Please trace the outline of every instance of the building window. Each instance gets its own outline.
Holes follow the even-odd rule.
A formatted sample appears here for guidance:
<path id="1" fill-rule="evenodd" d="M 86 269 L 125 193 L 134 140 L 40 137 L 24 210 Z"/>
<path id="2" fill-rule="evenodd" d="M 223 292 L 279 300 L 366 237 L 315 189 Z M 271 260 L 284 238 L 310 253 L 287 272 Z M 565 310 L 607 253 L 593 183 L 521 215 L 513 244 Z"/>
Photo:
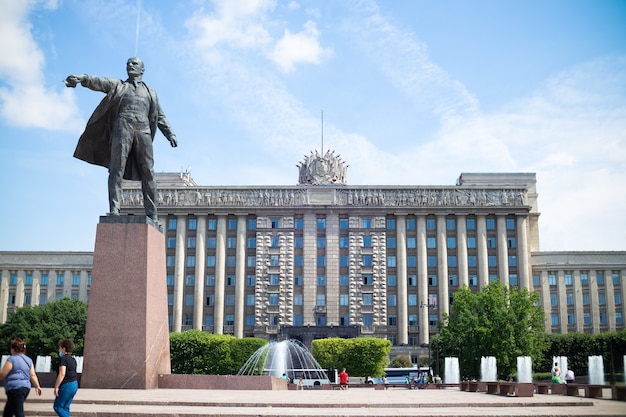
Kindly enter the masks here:
<path id="1" fill-rule="evenodd" d="M 302 306 L 303 304 L 303 294 L 294 294 L 294 305 L 298 306 Z"/>
<path id="2" fill-rule="evenodd" d="M 255 316 L 251 314 L 250 315 L 246 315 L 246 320 L 245 325 L 248 326 L 254 326 L 255 322 Z"/>
<path id="3" fill-rule="evenodd" d="M 495 230 L 496 228 L 496 223 L 495 218 L 487 218 L 486 221 L 486 229 L 489 230 Z"/>
<path id="4" fill-rule="evenodd" d="M 317 257 L 317 267 L 326 267 L 326 257 L 322 255 Z"/>
<path id="5" fill-rule="evenodd" d="M 216 230 L 217 228 L 217 219 L 215 218 L 209 218 L 207 221 L 207 230 Z"/>
<path id="6" fill-rule="evenodd" d="M 516 248 L 516 238 L 514 237 L 508 237 L 507 240 L 507 244 L 508 248 L 512 249 Z"/>
<path id="7" fill-rule="evenodd" d="M 362 227 L 365 229 L 370 229 L 371 227 L 372 222 L 370 218 L 366 218 L 362 219 Z"/>
<path id="8" fill-rule="evenodd" d="M 414 218 L 408 218 L 406 221 L 406 226 L 407 230 L 415 230 L 416 226 L 416 222 Z"/>
<path id="9" fill-rule="evenodd" d="M 583 292 L 582 295 L 582 304 L 585 305 L 589 305 L 590 303 L 590 296 L 588 292 Z"/>
<path id="10" fill-rule="evenodd" d="M 57 276 L 56 285 L 59 286 L 63 286 L 64 284 L 64 274 L 62 273 L 58 273 Z"/>
<path id="11" fill-rule="evenodd" d="M 621 281 L 620 272 L 618 271 L 613 271 L 611 275 L 612 275 L 612 281 L 614 286 L 620 286 Z"/>
<path id="12" fill-rule="evenodd" d="M 372 285 L 373 283 L 373 278 L 372 274 L 362 274 L 363 281 L 363 285 Z"/>
<path id="13" fill-rule="evenodd" d="M 552 313 L 551 316 L 551 323 L 553 326 L 557 326 L 559 323 L 559 317 L 557 313 Z"/>
<path id="14" fill-rule="evenodd" d="M 320 230 L 325 230 L 326 228 L 326 219 L 324 218 L 317 218 L 317 229 Z"/>
<path id="15" fill-rule="evenodd" d="M 177 220 L 174 218 L 170 219 L 168 219 L 168 230 L 176 230 L 177 226 Z"/>
<path id="16" fill-rule="evenodd" d="M 551 292 L 550 297 L 551 306 L 554 307 L 558 306 L 558 299 L 557 294 Z"/>
<path id="17" fill-rule="evenodd" d="M 343 314 L 339 316 L 340 322 L 339 324 L 342 326 L 348 326 L 350 323 L 349 319 L 349 315 L 345 314 Z"/>
<path id="18" fill-rule="evenodd" d="M 316 297 L 316 306 L 326 306 L 326 295 L 324 294 L 317 294 Z"/>
<path id="19" fill-rule="evenodd" d="M 389 315 L 388 318 L 388 325 L 391 326 L 397 326 L 397 316 L 395 315 Z"/>
<path id="20" fill-rule="evenodd" d="M 488 237 L 487 240 L 487 247 L 490 249 L 495 249 L 497 245 L 497 241 L 495 237 Z"/>
<path id="21" fill-rule="evenodd" d="M 606 304 L 606 300 L 605 293 L 603 292 L 599 292 L 598 295 L 598 303 L 601 307 L 602 306 Z"/>
<path id="22" fill-rule="evenodd" d="M 247 224 L 248 222 L 248 229 L 251 230 L 256 230 L 257 226 L 257 222 L 256 218 L 249 218 Z"/>
<path id="23" fill-rule="evenodd" d="M 270 274 L 269 277 L 269 284 L 272 285 L 278 285 L 279 283 L 279 274 Z"/>
<path id="24" fill-rule="evenodd" d="M 320 286 L 325 286 L 326 284 L 326 275 L 325 275 L 322 274 L 317 276 L 317 285 Z"/>
<path id="25" fill-rule="evenodd" d="M 468 258 L 468 267 L 473 268 L 475 268 L 477 265 L 477 256 L 473 255 L 469 255 Z"/>
<path id="26" fill-rule="evenodd" d="M 373 324 L 373 315 L 368 313 L 369 314 L 363 314 L 363 325 L 366 326 L 372 326 Z"/>
<path id="27" fill-rule="evenodd" d="M 468 249 L 475 249 L 476 247 L 476 238 L 474 237 L 468 237 L 467 240 L 467 245 Z"/>
<path id="28" fill-rule="evenodd" d="M 32 295 L 31 293 L 24 293 L 24 305 L 31 305 Z"/>
<path id="29" fill-rule="evenodd" d="M 427 248 L 430 249 L 435 249 L 436 247 L 436 238 L 434 237 L 428 237 L 427 240 Z"/>
<path id="30" fill-rule="evenodd" d="M 347 294 L 340 294 L 339 299 L 339 305 L 342 306 L 348 306 L 349 304 L 349 295 Z"/>
<path id="31" fill-rule="evenodd" d="M 591 323 L 590 313 L 588 312 L 584 312 L 583 315 L 583 319 L 584 325 L 590 325 Z"/>
<path id="32" fill-rule="evenodd" d="M 607 317 L 606 312 L 602 311 L 600 313 L 599 320 L 601 325 L 606 325 L 607 323 Z"/>
<path id="33" fill-rule="evenodd" d="M 446 226 L 447 230 L 455 230 L 456 228 L 456 219 L 452 218 L 447 218 L 446 221 Z"/>
<path id="34" fill-rule="evenodd" d="M 472 274 L 468 276 L 468 280 L 469 286 L 477 286 L 477 275 L 474 275 Z"/>
<path id="35" fill-rule="evenodd" d="M 447 247 L 450 249 L 455 249 L 456 247 L 456 238 L 454 237 L 448 237 L 447 240 Z"/>
<path id="36" fill-rule="evenodd" d="M 605 276 L 603 271 L 597 271 L 596 274 L 596 278 L 597 284 L 598 286 L 602 286 L 605 285 Z"/>
<path id="37" fill-rule="evenodd" d="M 321 249 L 326 248 L 326 238 L 324 237 L 317 237 L 317 248 Z"/>
<path id="38" fill-rule="evenodd" d="M 227 314 L 225 315 L 224 324 L 227 326 L 234 326 L 234 315 L 232 314 Z"/>
<path id="39" fill-rule="evenodd" d="M 416 275 L 408 275 L 407 278 L 407 285 L 410 286 L 416 286 L 417 284 L 417 279 Z M 394 283 L 395 281 L 395 274 L 394 276 Z"/>
<path id="40" fill-rule="evenodd" d="M 340 218 L 339 223 L 339 228 L 342 230 L 347 230 L 349 227 L 349 219 L 344 217 L 345 218 Z"/>
<path id="41" fill-rule="evenodd" d="M 397 284 L 397 276 L 395 275 L 387 275 L 387 285 L 390 286 L 396 286 Z"/>
<path id="42" fill-rule="evenodd" d="M 349 248 L 349 238 L 347 237 L 340 237 L 339 240 L 339 247 L 342 248 Z"/>
<path id="43" fill-rule="evenodd" d="M 455 256 L 448 256 L 448 267 L 451 268 L 456 268 L 457 266 L 457 257 Z"/>
<path id="44" fill-rule="evenodd" d="M 615 313 L 616 323 L 618 325 L 622 325 L 623 323 L 622 312 L 617 312 Z"/>
<path id="45" fill-rule="evenodd" d="M 372 255 L 363 255 L 362 258 L 362 265 L 365 266 L 372 266 Z M 387 266 L 392 266 L 390 265 L 389 265 L 389 261 Z"/>
<path id="46" fill-rule="evenodd" d="M 397 306 L 397 297 L 395 294 L 391 294 L 387 296 L 387 305 L 391 307 L 393 307 Z"/>
<path id="47" fill-rule="evenodd" d="M 215 284 L 215 275 L 214 275 L 211 274 L 206 276 L 206 286 L 214 286 Z"/>
<path id="48" fill-rule="evenodd" d="M 457 275 L 451 274 L 448 278 L 449 282 L 449 286 L 453 286 L 453 287 L 458 285 L 458 282 Z"/>
<path id="49" fill-rule="evenodd" d="M 509 277 L 509 284 L 515 286 L 519 285 L 518 284 L 518 275 L 516 274 L 510 274 Z"/>
<path id="50" fill-rule="evenodd" d="M 428 285 L 431 286 L 436 286 L 437 284 L 437 275 L 433 274 L 429 274 L 431 275 L 428 275 Z"/>
<path id="51" fill-rule="evenodd" d="M 166 255 L 166 266 L 169 267 L 174 267 L 175 265 L 175 256 L 168 255 L 167 257 Z"/>
<path id="52" fill-rule="evenodd" d="M 174 301 L 173 294 L 169 293 L 168 293 L 168 305 L 171 306 L 173 305 L 173 299 Z"/>
<path id="53" fill-rule="evenodd" d="M 236 237 L 228 237 L 227 240 L 227 248 L 230 249 L 235 249 L 236 247 L 237 240 Z"/>
<path id="54" fill-rule="evenodd" d="M 348 286 L 349 284 L 349 276 L 345 274 L 341 274 L 339 278 L 340 286 Z"/>
<path id="55" fill-rule="evenodd" d="M 216 238 L 214 237 L 208 237 L 207 240 L 207 248 L 212 249 L 216 248 Z M 255 241 L 254 245 L 256 248 L 256 239 L 254 239 Z"/>
<path id="56" fill-rule="evenodd" d="M 204 325 L 207 326 L 213 326 L 214 322 L 214 320 L 213 315 L 208 314 L 206 315 L 205 316 Z"/>
<path id="57" fill-rule="evenodd" d="M 416 256 L 408 256 L 407 259 L 407 267 L 411 267 L 412 268 L 417 266 L 417 260 Z"/>
<path id="58" fill-rule="evenodd" d="M 228 218 L 227 226 L 228 230 L 236 230 L 237 228 L 237 220 L 233 218 L 229 219 Z"/>
<path id="59" fill-rule="evenodd" d="M 574 325 L 575 323 L 575 314 L 572 312 L 568 312 L 567 315 L 568 321 L 568 325 Z"/>
<path id="60" fill-rule="evenodd" d="M 214 295 L 212 294 L 210 294 L 206 296 L 206 306 L 213 306 L 214 304 Z"/>
<path id="61" fill-rule="evenodd" d="M 253 294 L 247 294 L 246 297 L 246 305 L 249 306 L 254 306 L 255 304 L 255 295 Z"/>
<path id="62" fill-rule="evenodd" d="M 408 325 L 411 326 L 417 326 L 418 324 L 417 319 L 417 315 L 415 314 L 410 314 L 408 317 Z"/>
<path id="63" fill-rule="evenodd" d="M 191 249 L 195 249 L 196 247 L 196 237 L 189 237 L 187 240 L 187 248 Z"/>
<path id="64" fill-rule="evenodd" d="M 280 260 L 280 259 L 279 255 L 270 255 L 270 266 L 279 266 Z"/>
<path id="65" fill-rule="evenodd" d="M 614 292 L 614 304 L 617 306 L 622 304 L 622 298 L 621 293 L 616 292 L 615 294 Z"/>
<path id="66" fill-rule="evenodd" d="M 43 292 L 45 293 L 40 293 L 39 298 L 39 305 L 43 305 L 47 303 L 47 293 Z"/>
<path id="67" fill-rule="evenodd" d="M 566 303 L 569 307 L 570 306 L 574 305 L 574 296 L 572 292 L 567 292 L 566 295 Z"/>
<path id="68" fill-rule="evenodd" d="M 294 237 L 294 248 L 299 248 L 299 249 L 303 248 L 303 237 L 299 236 L 295 236 L 297 237 Z"/>
<path id="69" fill-rule="evenodd" d="M 363 301 L 363 305 L 368 306 L 374 305 L 373 304 L 373 294 L 371 293 L 364 293 L 362 296 Z"/>
<path id="70" fill-rule="evenodd" d="M 586 272 L 581 272 L 580 275 L 581 285 L 586 286 L 589 284 L 588 277 L 588 273 Z"/>
<path id="71" fill-rule="evenodd" d="M 396 261 L 396 256 L 388 256 L 387 259 L 387 266 L 391 268 L 395 268 L 397 266 Z"/>
<path id="72" fill-rule="evenodd" d="M 297 286 L 302 286 L 303 284 L 303 278 L 301 274 L 298 274 L 294 275 L 294 285 Z"/>
<path id="73" fill-rule="evenodd" d="M 294 229 L 299 230 L 303 230 L 304 223 L 303 218 L 299 217 L 296 217 L 294 220 Z"/>
<path id="74" fill-rule="evenodd" d="M 247 267 L 251 267 L 249 268 L 255 267 L 256 263 L 256 257 L 254 256 L 248 256 L 247 259 Z"/>
<path id="75" fill-rule="evenodd" d="M 426 226 L 427 230 L 436 230 L 436 222 L 434 218 L 427 218 L 426 221 Z"/>
<path id="76" fill-rule="evenodd" d="M 191 255 L 190 254 L 187 258 L 186 266 L 191 268 L 195 267 L 195 256 Z"/>
<path id="77" fill-rule="evenodd" d="M 188 221 L 188 230 L 197 230 L 197 219 L 193 218 L 189 218 Z"/>
<path id="78" fill-rule="evenodd" d="M 303 318 L 302 314 L 294 314 L 293 319 L 293 325 L 296 326 L 302 326 L 303 324 Z"/>
<path id="79" fill-rule="evenodd" d="M 511 255 L 513 256 L 508 256 L 508 259 L 509 267 L 517 267 L 517 256 Z"/>
<path id="80" fill-rule="evenodd" d="M 340 256 L 339 263 L 340 267 L 348 267 L 349 265 L 349 257 L 347 256 L 342 256 L 344 255 Z"/>
<path id="81" fill-rule="evenodd" d="M 316 325 L 321 327 L 322 326 L 326 326 L 326 315 L 324 314 L 317 314 L 316 317 Z"/>
<path id="82" fill-rule="evenodd" d="M 79 286 L 80 284 L 80 273 L 73 273 L 72 280 L 72 285 L 75 286 Z"/>
<path id="83" fill-rule="evenodd" d="M 33 281 L 33 277 L 32 273 L 28 272 L 27 271 L 25 278 L 25 285 L 32 285 Z"/>
<path id="84" fill-rule="evenodd" d="M 167 248 L 170 249 L 174 249 L 176 246 L 176 238 L 174 237 L 168 237 L 167 240 Z"/>
<path id="85" fill-rule="evenodd" d="M 554 272 L 550 272 L 548 275 L 548 279 L 550 287 L 551 286 L 556 286 L 557 282 L 556 279 L 556 275 Z"/>
<path id="86" fill-rule="evenodd" d="M 540 276 L 538 275 L 533 275 L 533 286 L 536 287 L 540 287 L 541 283 L 540 280 Z"/>
<path id="87" fill-rule="evenodd" d="M 507 218 L 506 221 L 506 229 L 509 230 L 515 230 L 515 218 Z"/>
<path id="88" fill-rule="evenodd" d="M 412 237 L 408 237 L 407 240 L 407 248 L 412 249 L 416 248 L 416 238 Z M 388 238 L 388 247 L 392 247 L 394 248 L 396 247 L 395 242 L 395 238 L 389 238 Z M 393 246 L 389 246 L 389 241 L 392 239 L 393 239 Z"/>
<path id="89" fill-rule="evenodd" d="M 466 219 L 466 226 L 467 230 L 476 230 L 476 223 L 475 218 L 470 217 Z"/>
<path id="90" fill-rule="evenodd" d="M 427 266 L 430 267 L 436 267 L 437 265 L 437 258 L 438 257 L 430 255 L 432 256 L 427 256 Z"/>
<path id="91" fill-rule="evenodd" d="M 256 280 L 256 279 L 255 275 L 247 275 L 246 280 L 246 285 L 249 286 L 255 286 Z"/>
<path id="92" fill-rule="evenodd" d="M 408 294 L 408 306 L 417 306 L 417 294 Z"/>
<path id="93" fill-rule="evenodd" d="M 363 247 L 369 248 L 372 247 L 372 239 L 371 235 L 366 235 L 364 236 L 363 237 Z"/>
<path id="94" fill-rule="evenodd" d="M 387 225 L 387 229 L 390 230 L 395 230 L 396 228 L 396 223 L 395 219 L 391 218 L 390 218 L 386 220 Z"/>
<path id="95" fill-rule="evenodd" d="M 193 306 L 194 304 L 194 298 L 193 294 L 185 294 L 185 306 Z"/>
<path id="96" fill-rule="evenodd" d="M 279 304 L 279 295 L 276 293 L 270 293 L 269 296 L 269 305 L 270 305 L 274 306 Z"/>
<path id="97" fill-rule="evenodd" d="M 234 275 L 228 275 L 226 278 L 226 285 L 229 286 L 235 286 L 236 280 Z"/>
<path id="98" fill-rule="evenodd" d="M 186 275 L 185 281 L 185 285 L 188 286 L 194 286 L 195 282 L 195 278 L 194 275 L 188 274 L 190 275 Z"/>

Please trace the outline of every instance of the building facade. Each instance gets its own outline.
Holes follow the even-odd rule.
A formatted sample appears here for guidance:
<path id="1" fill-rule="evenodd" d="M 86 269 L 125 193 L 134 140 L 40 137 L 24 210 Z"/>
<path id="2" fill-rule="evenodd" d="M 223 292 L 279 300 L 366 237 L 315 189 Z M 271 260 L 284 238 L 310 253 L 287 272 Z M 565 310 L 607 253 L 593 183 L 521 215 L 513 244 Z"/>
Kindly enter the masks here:
<path id="1" fill-rule="evenodd" d="M 535 173 L 461 174 L 455 186 L 347 186 L 345 179 L 345 165 L 329 152 L 322 157 L 314 153 L 301 164 L 298 186 L 262 186 L 218 187 L 196 185 L 188 174 L 157 174 L 159 215 L 165 239 L 170 330 L 200 329 L 217 334 L 232 334 L 238 337 L 254 336 L 269 339 L 298 338 L 307 344 L 314 338 L 368 336 L 386 338 L 392 342 L 395 351 L 416 356 L 428 343 L 443 313 L 449 312 L 455 291 L 465 285 L 477 291 L 493 280 L 539 292 L 546 315 L 546 331 L 556 333 L 605 331 L 623 329 L 626 252 L 540 252 Z M 91 253 L 34 253 L 0 252 L 0 320 L 6 320 L 7 313 L 24 304 L 38 304 L 64 296 L 88 300 Z M 143 215 L 142 195 L 138 183 L 126 183 L 123 196 L 123 213 L 130 215 Z"/>

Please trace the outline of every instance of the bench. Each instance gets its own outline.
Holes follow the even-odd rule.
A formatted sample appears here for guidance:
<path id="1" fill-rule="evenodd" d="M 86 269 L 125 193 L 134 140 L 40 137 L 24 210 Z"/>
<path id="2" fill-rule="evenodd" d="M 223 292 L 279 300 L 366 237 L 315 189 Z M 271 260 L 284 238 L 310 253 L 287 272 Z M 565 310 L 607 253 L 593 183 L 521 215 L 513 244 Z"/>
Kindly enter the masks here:
<path id="1" fill-rule="evenodd" d="M 499 393 L 498 382 L 486 382 L 486 388 L 487 386 L 486 392 L 489 394 L 497 394 Z"/>
<path id="2" fill-rule="evenodd" d="M 548 394 L 550 393 L 550 389 L 552 384 L 544 382 L 545 383 L 534 383 L 534 385 L 535 389 L 538 394 Z"/>
<path id="3" fill-rule="evenodd" d="M 471 392 L 486 392 L 487 390 L 487 384 L 486 382 L 476 381 L 471 381 L 469 382 L 468 391 Z"/>
<path id="4" fill-rule="evenodd" d="M 488 394 L 496 394 L 504 396 L 531 397 L 534 395 L 534 385 L 531 383 L 521 383 L 510 381 L 502 381 L 498 382 L 487 382 L 486 385 Z"/>
<path id="5" fill-rule="evenodd" d="M 566 390 L 565 394 L 569 396 L 579 396 L 579 391 L 582 385 L 573 383 L 568 383 L 565 387 Z"/>
<path id="6" fill-rule="evenodd" d="M 602 385 L 583 385 L 585 392 L 585 397 L 590 398 L 602 398 L 603 396 L 603 389 L 608 387 Z"/>

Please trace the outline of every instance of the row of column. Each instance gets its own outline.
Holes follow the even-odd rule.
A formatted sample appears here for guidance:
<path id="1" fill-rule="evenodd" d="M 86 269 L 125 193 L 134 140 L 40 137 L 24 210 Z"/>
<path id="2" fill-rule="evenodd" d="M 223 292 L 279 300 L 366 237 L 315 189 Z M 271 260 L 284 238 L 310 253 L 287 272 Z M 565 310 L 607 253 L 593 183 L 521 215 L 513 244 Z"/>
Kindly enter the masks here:
<path id="1" fill-rule="evenodd" d="M 438 306 L 429 305 L 428 292 L 427 236 L 425 214 L 416 217 L 416 240 L 418 299 L 419 307 L 419 343 L 429 343 L 429 308 L 437 308 L 440 320 L 445 312 L 449 314 L 448 255 L 446 215 L 437 215 L 436 219 L 438 300 Z M 408 290 L 406 232 L 406 214 L 396 214 L 397 251 L 398 336 L 398 344 L 409 344 L 408 320 Z M 518 277 L 520 288 L 530 289 L 530 253 L 528 247 L 528 225 L 527 216 L 516 216 L 516 249 Z M 489 278 L 486 215 L 476 215 L 476 225 L 478 284 L 479 288 L 487 286 Z M 457 260 L 457 274 L 460 286 L 468 286 L 469 279 L 466 216 L 456 215 Z M 504 284 L 509 285 L 509 270 L 506 219 L 506 215 L 496 215 L 496 231 L 498 276 Z"/>

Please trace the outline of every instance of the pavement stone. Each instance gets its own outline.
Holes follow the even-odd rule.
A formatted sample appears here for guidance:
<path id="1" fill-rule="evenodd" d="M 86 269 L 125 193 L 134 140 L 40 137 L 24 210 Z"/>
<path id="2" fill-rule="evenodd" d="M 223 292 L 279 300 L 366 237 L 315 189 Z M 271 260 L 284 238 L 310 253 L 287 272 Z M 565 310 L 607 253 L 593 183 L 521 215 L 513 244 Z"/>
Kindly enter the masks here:
<path id="1" fill-rule="evenodd" d="M 626 402 L 611 400 L 608 389 L 603 399 L 541 394 L 526 398 L 502 396 L 461 391 L 457 388 L 434 390 L 414 390 L 400 389 L 378 390 L 366 388 L 353 388 L 345 391 L 337 390 L 306 390 L 302 391 L 284 390 L 265 391 L 164 389 L 146 390 L 80 389 L 71 408 L 72 417 L 169 417 L 178 416 L 191 417 L 224 416 L 230 417 L 279 416 L 311 417 L 330 416 L 348 417 L 353 416 L 439 416 L 530 416 L 534 417 L 551 416 L 626 416 Z M 52 406 L 54 398 L 53 389 L 44 389 L 41 398 L 32 391 L 25 405 L 26 416 L 55 416 Z"/>

